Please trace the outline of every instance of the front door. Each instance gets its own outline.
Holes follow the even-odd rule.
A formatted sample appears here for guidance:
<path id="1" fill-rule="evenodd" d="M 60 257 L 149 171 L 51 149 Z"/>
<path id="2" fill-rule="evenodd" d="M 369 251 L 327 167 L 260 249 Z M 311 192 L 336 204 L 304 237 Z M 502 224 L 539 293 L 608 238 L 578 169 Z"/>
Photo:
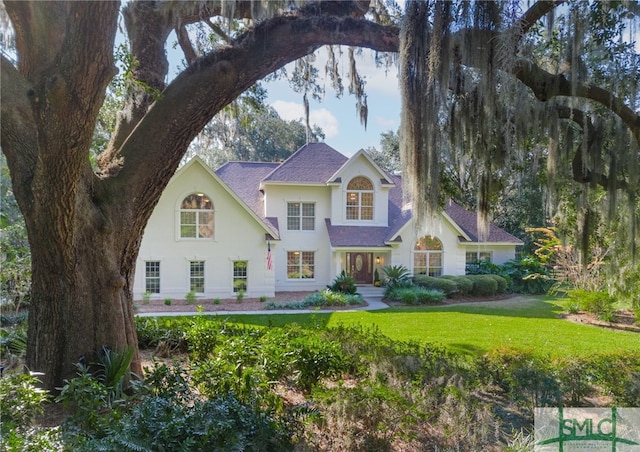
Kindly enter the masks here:
<path id="1" fill-rule="evenodd" d="M 347 262 L 348 268 L 347 273 L 355 279 L 356 284 L 371 284 L 373 281 L 373 253 L 363 253 L 353 252 L 351 253 L 347 253 Z"/>

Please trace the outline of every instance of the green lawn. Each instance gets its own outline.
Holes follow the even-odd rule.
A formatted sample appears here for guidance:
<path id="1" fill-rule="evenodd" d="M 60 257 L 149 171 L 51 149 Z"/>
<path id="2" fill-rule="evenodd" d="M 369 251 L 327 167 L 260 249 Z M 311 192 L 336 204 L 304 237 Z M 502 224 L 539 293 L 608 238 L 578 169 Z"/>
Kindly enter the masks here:
<path id="1" fill-rule="evenodd" d="M 233 315 L 224 317 L 233 322 L 257 326 L 282 325 L 295 322 L 301 325 L 335 326 L 340 324 L 349 325 L 376 326 L 383 333 L 396 340 L 440 343 L 457 351 L 478 355 L 499 347 L 505 346 L 528 349 L 552 356 L 587 355 L 602 352 L 623 350 L 640 351 L 640 333 L 615 331 L 569 322 L 557 317 L 563 310 L 564 301 L 543 297 L 522 297 L 516 302 L 475 303 L 441 306 L 392 308 L 381 311 L 363 311 L 303 314 Z"/>

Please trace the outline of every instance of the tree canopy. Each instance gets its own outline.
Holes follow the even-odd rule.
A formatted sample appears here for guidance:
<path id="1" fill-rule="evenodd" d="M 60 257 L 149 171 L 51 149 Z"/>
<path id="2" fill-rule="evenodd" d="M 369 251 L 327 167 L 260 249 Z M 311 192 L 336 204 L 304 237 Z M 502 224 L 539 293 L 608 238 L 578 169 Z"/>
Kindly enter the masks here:
<path id="1" fill-rule="evenodd" d="M 626 210 L 610 210 L 628 225 L 636 225 L 640 129 L 635 25 L 639 11 L 637 2 L 538 1 L 525 10 L 521 1 L 407 1 L 404 13 L 389 1 L 367 0 L 311 2 L 203 1 L 144 1 L 116 2 L 3 2 L 15 34 L 16 61 L 1 56 L 1 145 L 10 169 L 15 196 L 25 219 L 32 255 L 33 282 L 29 322 L 27 366 L 45 372 L 44 385 L 52 389 L 71 373 L 79 356 L 95 354 L 106 345 L 116 349 L 136 345 L 131 285 L 142 234 L 152 210 L 193 140 L 217 113 L 260 80 L 289 63 L 299 60 L 296 84 L 303 96 L 313 95 L 313 68 L 305 57 L 324 45 L 359 47 L 399 54 L 403 103 L 401 146 L 403 166 L 417 212 L 430 211 L 439 202 L 440 162 L 447 156 L 463 166 L 467 155 L 478 158 L 473 173 L 480 190 L 480 212 L 486 212 L 500 174 L 522 160 L 529 136 L 545 137 L 551 175 L 568 168 L 573 179 L 592 189 L 603 187 L 609 199 L 624 198 Z M 116 34 L 121 13 L 127 38 L 124 99 L 113 130 L 93 168 L 89 156 L 98 116 L 109 85 L 116 75 Z M 169 82 L 166 44 L 173 30 L 185 55 L 185 68 Z M 364 122 L 367 114 L 365 85 L 354 66 L 348 83 Z M 336 70 L 330 70 L 336 87 L 342 87 Z M 632 229 L 625 236 L 633 244 L 638 231 Z M 134 359 L 133 370 L 140 370 L 139 360 Z"/>

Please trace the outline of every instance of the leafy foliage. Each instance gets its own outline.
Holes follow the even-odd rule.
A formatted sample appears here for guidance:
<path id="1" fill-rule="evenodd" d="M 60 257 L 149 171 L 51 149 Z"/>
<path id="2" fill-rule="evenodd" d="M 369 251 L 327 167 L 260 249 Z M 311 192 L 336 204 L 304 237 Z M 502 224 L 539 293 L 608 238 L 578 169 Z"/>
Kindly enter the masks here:
<path id="1" fill-rule="evenodd" d="M 335 292 L 339 292 L 347 294 L 355 294 L 357 290 L 355 280 L 353 276 L 346 274 L 345 269 L 340 274 L 335 277 L 331 284 L 327 286 L 328 289 Z"/>

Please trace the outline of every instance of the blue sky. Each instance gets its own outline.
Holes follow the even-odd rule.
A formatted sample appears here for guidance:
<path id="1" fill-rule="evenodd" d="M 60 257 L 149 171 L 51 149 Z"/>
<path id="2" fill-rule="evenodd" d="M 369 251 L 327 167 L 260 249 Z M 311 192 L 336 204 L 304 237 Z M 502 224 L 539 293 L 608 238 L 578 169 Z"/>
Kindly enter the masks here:
<path id="1" fill-rule="evenodd" d="M 324 96 L 320 103 L 310 97 L 310 122 L 321 127 L 325 133 L 325 142 L 347 156 L 351 156 L 360 149 L 372 146 L 380 149 L 380 134 L 390 130 L 397 131 L 400 123 L 400 97 L 396 65 L 389 68 L 376 67 L 373 51 L 363 50 L 362 54 L 357 56 L 358 70 L 366 82 L 365 90 L 367 94 L 368 120 L 366 131 L 356 113 L 355 98 L 349 94 L 347 85 L 342 97 L 338 99 L 327 81 Z M 282 118 L 292 120 L 303 118 L 304 114 L 302 93 L 297 93 L 289 87 L 287 80 L 278 80 L 263 84 L 268 91 L 267 102 L 275 108 Z M 323 49 L 317 50 L 316 66 L 323 76 L 326 57 Z M 348 65 L 345 48 L 341 65 L 343 83 L 348 83 Z M 288 74 L 292 72 L 288 66 Z"/>

